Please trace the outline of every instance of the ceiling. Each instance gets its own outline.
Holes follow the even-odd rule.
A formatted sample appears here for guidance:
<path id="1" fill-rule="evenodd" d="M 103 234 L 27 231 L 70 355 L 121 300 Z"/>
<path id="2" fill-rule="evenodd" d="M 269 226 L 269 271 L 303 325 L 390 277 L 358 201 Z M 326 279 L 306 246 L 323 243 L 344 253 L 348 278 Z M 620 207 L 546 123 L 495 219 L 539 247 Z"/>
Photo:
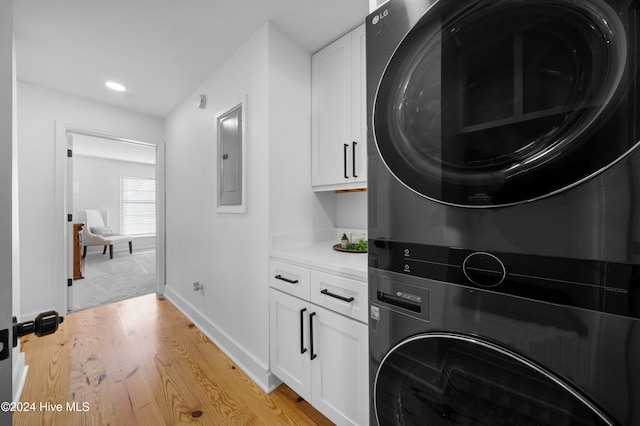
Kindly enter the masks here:
<path id="1" fill-rule="evenodd" d="M 22 81 L 159 117 L 165 117 L 202 83 L 268 20 L 310 52 L 315 52 L 363 22 L 368 10 L 368 0 L 55 0 L 14 1 L 14 25 L 17 78 Z M 111 91 L 104 86 L 106 80 L 118 81 L 128 87 L 128 92 L 122 95 Z"/>

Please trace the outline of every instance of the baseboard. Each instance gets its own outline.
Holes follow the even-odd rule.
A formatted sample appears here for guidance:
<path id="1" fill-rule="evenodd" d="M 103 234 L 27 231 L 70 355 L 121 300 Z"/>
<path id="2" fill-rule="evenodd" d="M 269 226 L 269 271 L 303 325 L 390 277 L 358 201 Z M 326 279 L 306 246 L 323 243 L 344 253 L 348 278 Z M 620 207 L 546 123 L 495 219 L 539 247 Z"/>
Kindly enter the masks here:
<path id="1" fill-rule="evenodd" d="M 197 309 L 185 300 L 169 287 L 165 287 L 164 295 L 170 301 L 210 339 L 215 344 L 231 359 L 262 389 L 269 394 L 278 387 L 281 383 L 279 379 L 271 373 L 268 367 L 261 362 L 250 355 L 244 348 L 207 318 Z"/>
<path id="2" fill-rule="evenodd" d="M 20 351 L 19 347 L 14 350 L 13 357 L 18 357 L 13 367 L 12 388 L 13 401 L 16 402 L 20 401 L 21 395 L 25 385 L 28 371 L 28 367 L 25 363 L 25 357 L 24 353 Z"/>

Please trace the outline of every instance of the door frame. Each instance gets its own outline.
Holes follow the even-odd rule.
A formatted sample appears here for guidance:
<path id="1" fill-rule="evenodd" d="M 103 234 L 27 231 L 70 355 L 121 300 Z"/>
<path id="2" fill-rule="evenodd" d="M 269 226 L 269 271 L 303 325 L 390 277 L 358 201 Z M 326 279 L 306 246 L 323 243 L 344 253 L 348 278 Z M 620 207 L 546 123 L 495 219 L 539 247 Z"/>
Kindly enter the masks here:
<path id="1" fill-rule="evenodd" d="M 73 213 L 69 207 L 72 195 L 72 187 L 73 183 L 69 177 L 71 171 L 68 153 L 70 137 L 74 135 L 80 135 L 96 137 L 117 141 L 151 146 L 155 147 L 156 153 L 156 293 L 158 297 L 164 297 L 165 285 L 165 157 L 165 142 L 155 142 L 106 131 L 91 129 L 80 126 L 71 125 L 55 120 L 54 176 L 54 224 L 53 228 L 54 236 L 54 303 L 55 309 L 63 315 L 69 312 L 68 280 L 73 278 L 72 257 L 71 248 L 72 222 L 67 221 L 67 215 Z"/>
<path id="2" fill-rule="evenodd" d="M 7 358 L 0 361 L 0 401 L 4 404 L 12 401 L 17 394 L 15 385 L 19 386 L 16 375 L 23 371 L 24 359 L 18 359 L 20 352 L 12 347 L 12 317 L 16 312 L 16 302 L 19 302 L 19 289 L 16 283 L 19 279 L 18 260 L 18 250 L 19 240 L 16 233 L 18 216 L 17 181 L 17 138 L 15 49 L 13 43 L 13 2 L 0 2 L 0 92 L 0 167 L 2 171 L 0 178 L 0 295 L 0 327 L 7 342 L 0 342 L 0 350 Z M 11 424 L 12 412 L 0 409 L 0 424 Z"/>

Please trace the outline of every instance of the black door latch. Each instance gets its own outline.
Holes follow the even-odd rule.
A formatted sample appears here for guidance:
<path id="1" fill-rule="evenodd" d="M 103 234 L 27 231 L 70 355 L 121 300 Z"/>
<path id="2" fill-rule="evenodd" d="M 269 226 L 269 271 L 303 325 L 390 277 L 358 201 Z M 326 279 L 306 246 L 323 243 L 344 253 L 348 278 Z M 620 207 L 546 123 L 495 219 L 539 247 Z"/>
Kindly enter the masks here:
<path id="1" fill-rule="evenodd" d="M 18 323 L 16 317 L 13 317 L 13 340 L 12 345 L 14 348 L 17 346 L 19 338 L 28 334 L 33 333 L 39 337 L 45 336 L 56 332 L 59 324 L 63 323 L 63 317 L 60 317 L 56 311 L 49 311 L 40 313 L 33 321 L 29 321 Z M 9 358 L 9 329 L 0 330 L 0 342 L 2 345 L 2 350 L 0 350 L 0 361 Z"/>

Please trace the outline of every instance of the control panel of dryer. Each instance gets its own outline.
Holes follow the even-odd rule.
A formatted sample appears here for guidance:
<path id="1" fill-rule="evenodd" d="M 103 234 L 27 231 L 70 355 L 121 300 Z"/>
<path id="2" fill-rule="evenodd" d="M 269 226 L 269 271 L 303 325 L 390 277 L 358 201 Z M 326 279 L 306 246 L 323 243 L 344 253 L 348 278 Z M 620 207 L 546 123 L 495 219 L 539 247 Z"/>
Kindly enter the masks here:
<path id="1" fill-rule="evenodd" d="M 640 318 L 640 266 L 630 264 L 496 252 L 377 240 L 370 240 L 369 245 L 369 267 L 463 286 L 479 288 L 556 304 L 583 308 L 636 318 Z"/>

